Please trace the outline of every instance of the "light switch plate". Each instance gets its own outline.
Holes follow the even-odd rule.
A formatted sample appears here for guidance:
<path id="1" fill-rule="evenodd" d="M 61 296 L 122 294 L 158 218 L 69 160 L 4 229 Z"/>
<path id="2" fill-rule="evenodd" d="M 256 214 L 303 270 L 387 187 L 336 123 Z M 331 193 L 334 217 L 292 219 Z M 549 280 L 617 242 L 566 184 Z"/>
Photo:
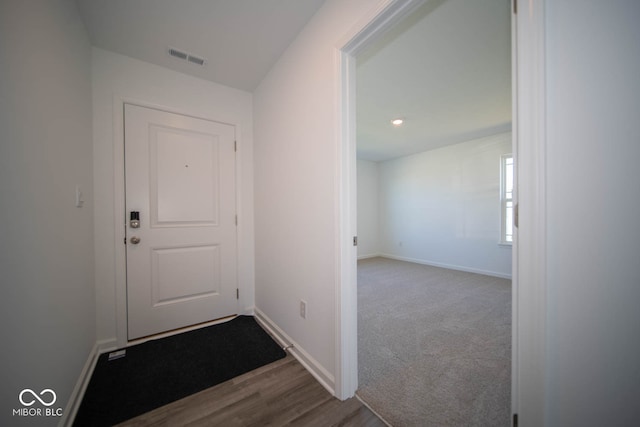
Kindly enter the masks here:
<path id="1" fill-rule="evenodd" d="M 75 206 L 79 208 L 83 207 L 84 201 L 84 197 L 81 189 L 79 185 L 76 185 L 75 192 Z"/>

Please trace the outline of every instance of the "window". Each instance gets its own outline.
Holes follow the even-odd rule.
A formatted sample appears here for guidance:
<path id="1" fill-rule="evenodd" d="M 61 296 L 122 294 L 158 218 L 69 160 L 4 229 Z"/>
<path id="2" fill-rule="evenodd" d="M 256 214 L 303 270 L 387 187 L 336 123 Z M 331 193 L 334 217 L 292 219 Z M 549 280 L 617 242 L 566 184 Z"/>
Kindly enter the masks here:
<path id="1" fill-rule="evenodd" d="M 501 217 L 501 236 L 500 243 L 505 244 L 512 244 L 513 240 L 513 201 L 514 167 L 513 158 L 512 154 L 501 155 L 500 178 L 501 176 L 500 187 Z"/>

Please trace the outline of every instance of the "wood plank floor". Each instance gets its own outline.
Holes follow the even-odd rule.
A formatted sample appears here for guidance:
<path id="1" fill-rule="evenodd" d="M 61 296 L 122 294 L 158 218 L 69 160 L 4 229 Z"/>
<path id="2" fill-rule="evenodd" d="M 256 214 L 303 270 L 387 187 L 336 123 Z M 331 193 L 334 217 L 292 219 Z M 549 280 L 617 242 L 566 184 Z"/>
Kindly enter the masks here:
<path id="1" fill-rule="evenodd" d="M 387 425 L 355 398 L 342 402 L 330 395 L 294 357 L 288 354 L 285 358 L 213 387 L 122 423 L 120 426 L 310 426 L 324 427 L 329 426 L 354 426 L 381 427 Z"/>

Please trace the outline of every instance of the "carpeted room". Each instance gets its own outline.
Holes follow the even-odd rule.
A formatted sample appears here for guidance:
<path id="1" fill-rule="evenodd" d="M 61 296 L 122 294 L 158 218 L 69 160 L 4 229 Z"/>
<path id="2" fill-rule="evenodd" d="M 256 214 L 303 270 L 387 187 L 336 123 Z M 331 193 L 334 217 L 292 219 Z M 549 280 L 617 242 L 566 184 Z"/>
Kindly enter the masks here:
<path id="1" fill-rule="evenodd" d="M 511 280 L 378 257 L 360 260 L 358 266 L 358 336 L 359 388 L 357 395 L 393 426 L 458 425 L 481 426 L 510 424 L 511 353 Z"/>
<path id="2" fill-rule="evenodd" d="M 358 338 L 359 386 L 358 395 L 392 425 L 435 425 L 508 425 L 510 416 L 511 358 L 511 295 L 510 194 L 513 183 L 505 178 L 514 171 L 507 163 L 512 151 L 511 116 L 510 14 L 508 1 L 467 2 L 453 0 L 427 3 L 358 57 L 357 79 L 358 127 Z"/>

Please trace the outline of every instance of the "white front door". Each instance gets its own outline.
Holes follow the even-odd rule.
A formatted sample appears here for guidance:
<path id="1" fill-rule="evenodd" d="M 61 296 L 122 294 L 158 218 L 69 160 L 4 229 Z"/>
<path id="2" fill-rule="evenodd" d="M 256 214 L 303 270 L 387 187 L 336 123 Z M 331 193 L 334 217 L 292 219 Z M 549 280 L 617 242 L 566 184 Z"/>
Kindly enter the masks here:
<path id="1" fill-rule="evenodd" d="M 236 187 L 235 182 L 235 126 L 133 105 L 125 104 L 125 159 L 127 285 L 128 340 L 135 339 L 231 315 L 237 314 Z M 139 227 L 132 226 L 131 218 L 139 217 Z"/>

